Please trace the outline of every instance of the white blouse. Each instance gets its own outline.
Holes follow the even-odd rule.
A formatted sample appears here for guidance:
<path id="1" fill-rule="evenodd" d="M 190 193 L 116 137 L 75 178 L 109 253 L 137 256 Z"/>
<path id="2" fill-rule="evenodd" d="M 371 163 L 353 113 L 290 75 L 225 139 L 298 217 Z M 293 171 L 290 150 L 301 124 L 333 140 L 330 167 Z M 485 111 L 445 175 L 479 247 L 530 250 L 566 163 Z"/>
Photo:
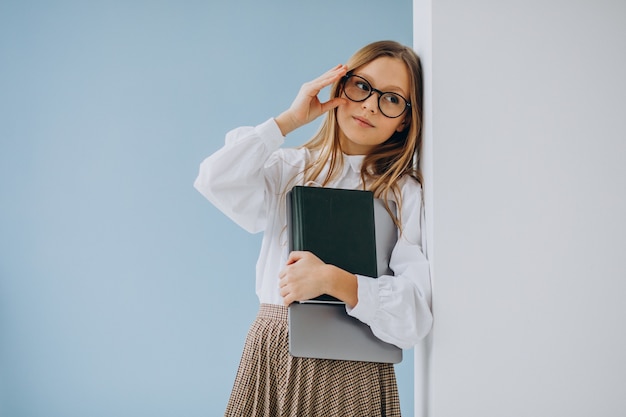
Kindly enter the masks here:
<path id="1" fill-rule="evenodd" d="M 225 146 L 202 162 L 194 187 L 226 215 L 250 233 L 265 231 L 256 268 L 256 292 L 261 303 L 284 305 L 279 291 L 279 273 L 285 266 L 288 256 L 286 232 L 285 193 L 295 184 L 303 185 L 303 171 L 307 161 L 311 161 L 311 152 L 307 149 L 295 149 L 279 148 L 285 140 L 273 118 L 255 127 L 242 127 L 227 133 Z M 403 230 L 391 254 L 390 267 L 394 274 L 376 278 L 357 275 L 358 285 L 358 304 L 353 308 L 346 307 L 348 314 L 369 325 L 376 337 L 404 349 L 411 348 L 430 331 L 432 324 L 431 301 L 431 285 L 428 261 L 422 248 L 422 207 L 421 188 L 418 182 L 407 176 L 401 180 L 402 208 L 400 213 Z M 343 172 L 327 187 L 352 189 L 362 189 L 360 169 L 364 157 L 360 155 L 344 155 Z M 324 179 L 325 171 L 319 176 Z"/>

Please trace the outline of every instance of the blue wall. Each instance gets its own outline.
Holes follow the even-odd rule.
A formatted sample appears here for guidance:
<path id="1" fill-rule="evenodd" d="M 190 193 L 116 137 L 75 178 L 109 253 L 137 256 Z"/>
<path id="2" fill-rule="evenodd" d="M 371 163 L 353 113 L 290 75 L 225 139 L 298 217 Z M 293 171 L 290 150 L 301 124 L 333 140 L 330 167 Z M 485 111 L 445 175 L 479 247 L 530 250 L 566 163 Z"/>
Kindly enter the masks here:
<path id="1" fill-rule="evenodd" d="M 201 160 L 222 145 L 224 133 L 240 124 L 257 124 L 287 108 L 301 84 L 346 59 L 355 49 L 371 41 L 386 38 L 412 43 L 411 1 L 228 1 L 32 1 L 4 0 L 0 6 L 0 415 L 8 417 L 221 416 L 229 393 L 247 330 L 258 308 L 254 288 L 254 267 L 261 238 L 239 230 L 191 187 Z M 404 414 L 413 415 L 412 352 L 405 352 L 405 361 L 397 368 Z M 313 127 L 292 135 L 293 146 L 303 142 L 312 133 Z"/>

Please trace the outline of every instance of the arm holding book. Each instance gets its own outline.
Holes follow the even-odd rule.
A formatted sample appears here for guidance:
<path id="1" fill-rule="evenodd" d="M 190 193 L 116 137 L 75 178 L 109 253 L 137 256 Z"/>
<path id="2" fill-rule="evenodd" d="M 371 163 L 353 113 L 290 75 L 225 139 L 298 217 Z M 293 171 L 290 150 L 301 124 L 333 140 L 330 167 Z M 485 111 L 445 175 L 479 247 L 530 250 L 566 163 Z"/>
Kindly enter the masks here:
<path id="1" fill-rule="evenodd" d="M 429 332 L 432 325 L 432 314 L 430 308 L 431 290 L 429 265 L 422 246 L 421 219 L 421 188 L 417 182 L 411 178 L 405 178 L 402 183 L 402 191 L 401 220 L 403 225 L 402 232 L 392 252 L 389 265 L 394 275 L 383 275 L 377 278 L 350 273 L 335 266 L 326 264 L 310 252 L 292 252 L 284 268 L 280 274 L 280 290 L 286 306 L 295 301 L 302 301 L 326 294 L 333 296 L 345 302 L 348 314 L 369 325 L 376 336 L 382 340 L 402 348 L 411 348 Z"/>
<path id="2" fill-rule="evenodd" d="M 382 340 L 402 348 L 411 348 L 430 332 L 433 321 L 431 307 L 431 286 L 429 262 L 425 255 L 422 240 L 421 219 L 422 207 L 421 186 L 411 178 L 405 178 L 402 187 L 402 202 L 401 218 L 403 225 L 403 232 L 393 250 L 390 261 L 390 267 L 394 275 L 384 275 L 376 279 L 358 275 L 358 304 L 352 309 L 347 307 L 348 314 L 359 319 L 370 326 L 374 334 Z"/>
<path id="3" fill-rule="evenodd" d="M 286 267 L 280 272 L 280 290 L 286 306 L 293 302 L 307 300 L 326 294 L 333 296 L 346 303 L 352 309 L 358 302 L 357 276 L 333 265 L 326 264 L 311 252 L 293 251 L 290 255 Z"/>

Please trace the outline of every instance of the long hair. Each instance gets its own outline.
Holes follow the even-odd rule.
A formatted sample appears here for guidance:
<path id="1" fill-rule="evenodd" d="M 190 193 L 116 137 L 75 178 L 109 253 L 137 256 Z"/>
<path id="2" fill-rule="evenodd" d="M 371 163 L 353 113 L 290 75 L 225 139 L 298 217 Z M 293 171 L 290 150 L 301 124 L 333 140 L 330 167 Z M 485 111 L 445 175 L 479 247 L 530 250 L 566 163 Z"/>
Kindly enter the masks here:
<path id="1" fill-rule="evenodd" d="M 400 214 L 401 200 L 398 182 L 403 175 L 410 175 L 422 185 L 423 181 L 419 164 L 422 144 L 422 114 L 423 104 L 422 100 L 423 78 L 420 59 L 412 49 L 394 41 L 378 41 L 365 46 L 356 52 L 347 62 L 348 71 L 352 71 L 381 57 L 389 57 L 401 60 L 406 66 L 409 73 L 410 85 L 409 100 L 411 104 L 405 116 L 405 128 L 400 132 L 395 132 L 389 139 L 373 148 L 365 157 L 361 169 L 361 177 L 364 188 L 369 189 L 376 197 L 387 201 L 390 193 L 394 195 Z M 329 111 L 316 134 L 307 142 L 300 147 L 319 152 L 317 160 L 309 162 L 304 172 L 305 183 L 316 180 L 327 163 L 329 168 L 320 185 L 325 186 L 340 173 L 343 163 L 336 112 L 336 108 Z M 340 79 L 331 86 L 331 97 L 339 97 L 342 93 L 343 83 Z M 399 227 L 400 219 L 387 207 Z"/>

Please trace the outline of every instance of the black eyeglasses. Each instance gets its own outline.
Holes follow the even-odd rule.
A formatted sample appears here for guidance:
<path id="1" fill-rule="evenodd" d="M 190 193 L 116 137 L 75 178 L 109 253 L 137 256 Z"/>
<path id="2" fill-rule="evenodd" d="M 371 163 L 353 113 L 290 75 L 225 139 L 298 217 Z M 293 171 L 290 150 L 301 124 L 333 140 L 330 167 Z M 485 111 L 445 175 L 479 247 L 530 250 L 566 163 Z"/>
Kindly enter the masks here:
<path id="1" fill-rule="evenodd" d="M 362 102 L 368 99 L 372 94 L 376 93 L 379 95 L 378 100 L 378 108 L 383 115 L 389 118 L 395 118 L 400 117 L 411 104 L 402 96 L 396 93 L 390 92 L 383 92 L 372 87 L 368 81 L 362 77 L 351 73 L 349 73 L 343 77 L 343 90 L 347 98 L 354 102 Z"/>

